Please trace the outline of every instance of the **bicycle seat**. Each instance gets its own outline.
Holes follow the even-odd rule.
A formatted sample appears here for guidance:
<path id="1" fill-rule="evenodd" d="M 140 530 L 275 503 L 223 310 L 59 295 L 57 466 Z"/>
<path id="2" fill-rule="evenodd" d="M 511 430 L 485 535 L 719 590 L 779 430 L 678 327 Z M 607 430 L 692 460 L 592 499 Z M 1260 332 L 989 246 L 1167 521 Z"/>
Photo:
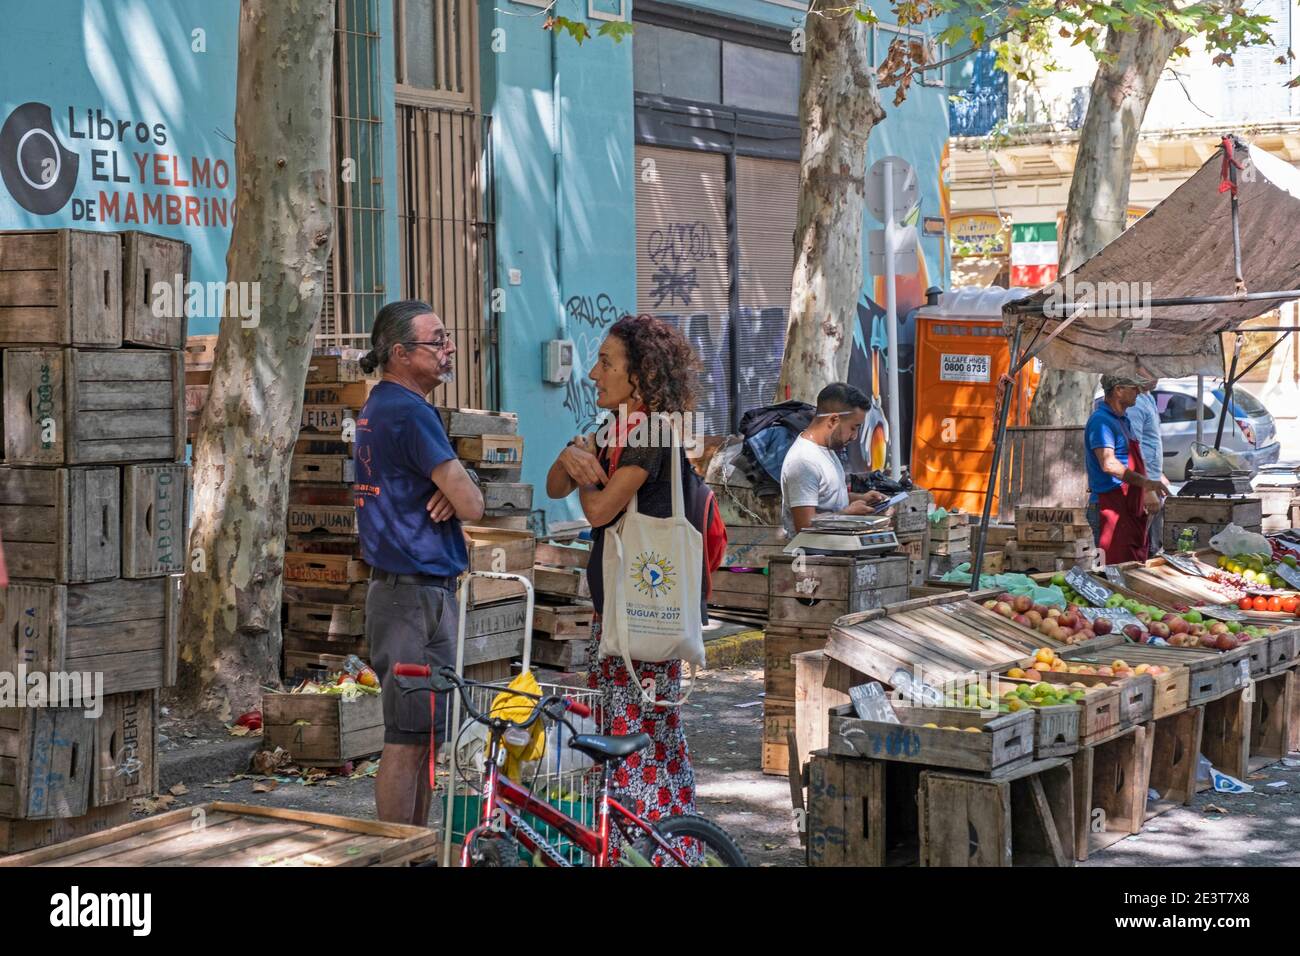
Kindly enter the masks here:
<path id="1" fill-rule="evenodd" d="M 612 735 L 590 735 L 586 734 L 573 736 L 570 741 L 570 746 L 598 763 L 613 759 L 622 759 L 649 746 L 651 739 L 645 732 L 633 735 L 616 736 Z"/>

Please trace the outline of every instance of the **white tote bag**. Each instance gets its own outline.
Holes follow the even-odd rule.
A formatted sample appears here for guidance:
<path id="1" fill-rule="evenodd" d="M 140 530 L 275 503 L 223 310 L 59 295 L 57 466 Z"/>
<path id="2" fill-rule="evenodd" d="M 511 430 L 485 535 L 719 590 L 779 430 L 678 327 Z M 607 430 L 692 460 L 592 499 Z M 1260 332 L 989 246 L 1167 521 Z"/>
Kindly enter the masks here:
<path id="1" fill-rule="evenodd" d="M 604 601 L 599 655 L 622 658 L 632 680 L 637 680 L 633 661 L 660 662 L 678 659 L 699 667 L 705 660 L 701 618 L 703 537 L 685 515 L 679 437 L 674 428 L 671 452 L 672 517 L 658 518 L 640 514 L 635 493 L 621 520 L 605 530 L 603 562 Z M 677 701 L 659 700 L 644 686 L 640 686 L 644 701 L 664 706 L 682 706 L 690 692 Z"/>

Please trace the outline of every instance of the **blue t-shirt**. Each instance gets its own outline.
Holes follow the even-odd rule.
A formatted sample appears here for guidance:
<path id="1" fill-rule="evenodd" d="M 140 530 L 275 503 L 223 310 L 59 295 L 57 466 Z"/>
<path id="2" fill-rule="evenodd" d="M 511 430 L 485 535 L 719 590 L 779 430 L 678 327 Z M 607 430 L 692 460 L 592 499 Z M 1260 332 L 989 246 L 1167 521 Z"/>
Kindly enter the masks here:
<path id="1" fill-rule="evenodd" d="M 1117 461 L 1126 466 L 1129 462 L 1128 443 L 1132 434 L 1126 417 L 1116 415 L 1105 402 L 1100 402 L 1087 421 L 1085 428 L 1085 457 L 1090 495 L 1090 503 L 1096 503 L 1099 494 L 1109 492 L 1121 486 L 1121 480 L 1104 472 L 1093 449 L 1108 447 L 1113 449 Z"/>
<path id="2" fill-rule="evenodd" d="M 434 468 L 456 456 L 437 410 L 416 393 L 394 382 L 382 381 L 375 386 L 360 413 L 356 424 L 354 497 L 363 559 L 372 567 L 395 574 L 421 574 L 457 576 L 467 569 L 468 555 L 459 520 L 431 521 L 425 505 L 437 489 L 430 476 Z"/>

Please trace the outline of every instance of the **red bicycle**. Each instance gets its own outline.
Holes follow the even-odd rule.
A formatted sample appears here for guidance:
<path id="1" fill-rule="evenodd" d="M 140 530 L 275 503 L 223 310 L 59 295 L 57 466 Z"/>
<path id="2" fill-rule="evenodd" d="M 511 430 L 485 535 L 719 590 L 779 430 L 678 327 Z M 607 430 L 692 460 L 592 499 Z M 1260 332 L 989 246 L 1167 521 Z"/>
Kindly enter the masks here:
<path id="1" fill-rule="evenodd" d="M 458 690 L 470 718 L 488 727 L 489 736 L 480 823 L 466 835 L 461 852 L 461 866 L 520 866 L 527 856 L 549 867 L 566 867 L 574 865 L 521 816 L 527 814 L 560 832 L 593 860 L 596 867 L 611 867 L 610 840 L 612 825 L 624 836 L 620 865 L 715 866 L 748 867 L 742 851 L 724 830 L 698 815 L 674 815 L 650 823 L 609 796 L 612 775 L 621 761 L 650 745 L 652 739 L 645 733 L 624 736 L 579 734 L 565 715 L 570 711 L 580 717 L 590 716 L 590 707 L 565 696 L 524 694 L 501 685 L 467 680 L 446 666 L 434 673 L 429 665 L 394 664 L 395 675 L 431 679 L 430 688 L 435 694 Z M 572 735 L 568 745 L 601 766 L 602 782 L 598 797 L 595 829 L 571 817 L 501 773 L 496 758 L 508 729 L 527 730 L 543 716 L 565 725 Z M 518 722 L 480 712 L 472 704 L 470 686 L 506 690 L 537 700 L 527 719 Z"/>

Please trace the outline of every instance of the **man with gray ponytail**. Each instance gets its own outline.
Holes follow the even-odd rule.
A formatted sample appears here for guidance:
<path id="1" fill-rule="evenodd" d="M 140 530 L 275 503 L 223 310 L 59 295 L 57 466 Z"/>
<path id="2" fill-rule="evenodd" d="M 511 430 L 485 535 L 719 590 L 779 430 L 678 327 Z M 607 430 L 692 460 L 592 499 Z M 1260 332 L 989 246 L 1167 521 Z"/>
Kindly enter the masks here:
<path id="1" fill-rule="evenodd" d="M 422 301 L 389 302 L 377 315 L 372 334 L 372 349 L 360 362 L 365 371 L 382 370 L 382 380 L 375 386 L 358 417 L 354 453 L 356 464 L 355 504 L 363 557 L 373 570 L 366 603 L 365 628 L 373 666 L 381 680 L 386 740 L 374 790 L 379 820 L 427 826 L 431 797 L 428 766 L 431 731 L 435 724 L 438 742 L 447 740 L 447 700 L 440 698 L 435 719 L 428 689 L 416 680 L 391 674 L 394 663 L 454 665 L 457 626 L 456 578 L 467 569 L 468 557 L 460 522 L 480 519 L 485 505 L 476 481 L 458 459 L 437 412 L 424 397 L 452 377 L 455 348 L 440 318 Z"/>

